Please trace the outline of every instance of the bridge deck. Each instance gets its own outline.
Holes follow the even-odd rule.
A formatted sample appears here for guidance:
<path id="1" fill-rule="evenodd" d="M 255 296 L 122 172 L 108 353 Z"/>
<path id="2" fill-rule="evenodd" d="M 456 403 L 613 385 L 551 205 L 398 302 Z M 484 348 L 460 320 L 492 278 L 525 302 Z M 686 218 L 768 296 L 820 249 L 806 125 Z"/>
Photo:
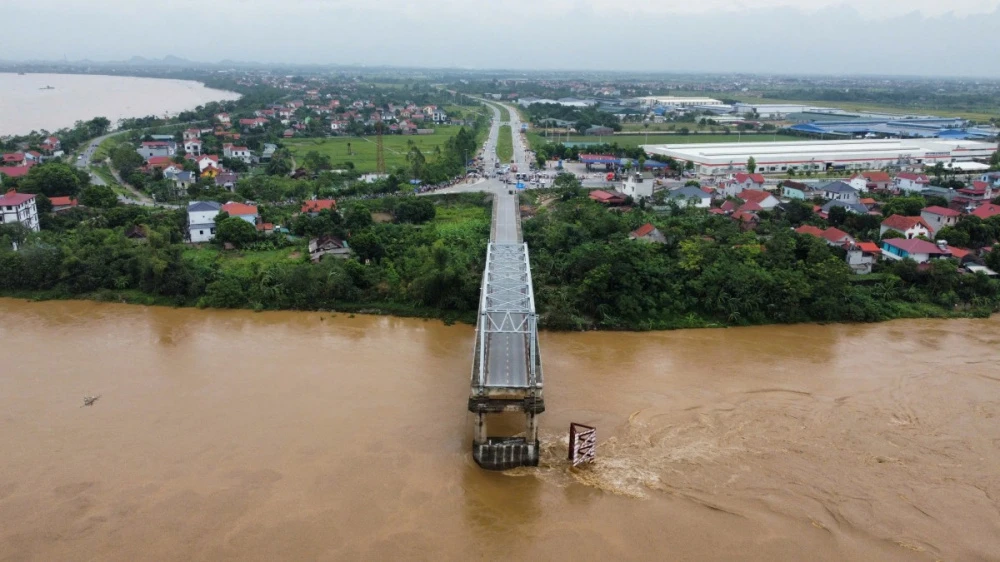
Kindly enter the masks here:
<path id="1" fill-rule="evenodd" d="M 477 414 L 472 454 L 479 465 L 491 469 L 504 469 L 516 466 L 537 465 L 539 456 L 537 415 L 544 411 L 542 376 L 537 339 L 537 324 L 528 250 L 521 238 L 518 196 L 508 187 L 498 182 L 493 186 L 495 195 L 491 237 L 482 284 L 469 410 Z M 486 414 L 524 412 L 526 419 L 526 430 L 523 437 L 504 437 L 488 436 Z M 500 113 L 494 106 L 495 124 L 486 146 L 487 162 L 492 162 Z"/>

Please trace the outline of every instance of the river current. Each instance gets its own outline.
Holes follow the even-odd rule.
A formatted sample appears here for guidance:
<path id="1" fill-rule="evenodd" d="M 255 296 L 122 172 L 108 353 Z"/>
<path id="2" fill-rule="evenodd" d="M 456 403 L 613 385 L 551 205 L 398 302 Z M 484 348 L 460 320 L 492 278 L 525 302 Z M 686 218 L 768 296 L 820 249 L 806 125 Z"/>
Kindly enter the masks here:
<path id="1" fill-rule="evenodd" d="M 917 320 L 868 325 L 808 325 L 642 333 L 542 333 L 547 411 L 542 416 L 543 465 L 500 473 L 484 472 L 471 459 L 471 422 L 466 411 L 474 329 L 435 321 L 322 313 L 215 311 L 76 302 L 31 303 L 0 298 L 0 560 L 570 560 L 997 560 L 1000 552 L 1000 320 Z M 572 470 L 564 458 L 570 421 L 598 427 L 598 460 L 593 466 Z M 89 408 L 82 403 L 87 395 L 101 397 Z"/>

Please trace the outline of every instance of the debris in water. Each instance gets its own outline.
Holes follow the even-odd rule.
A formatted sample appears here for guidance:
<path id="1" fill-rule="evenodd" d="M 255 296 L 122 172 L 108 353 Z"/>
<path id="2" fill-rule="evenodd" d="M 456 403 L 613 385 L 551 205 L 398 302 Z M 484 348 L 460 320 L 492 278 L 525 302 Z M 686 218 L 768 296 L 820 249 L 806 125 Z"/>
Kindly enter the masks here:
<path id="1" fill-rule="evenodd" d="M 83 402 L 84 402 L 82 407 L 88 406 L 92 406 L 101 396 L 102 395 L 98 395 L 94 396 L 85 396 L 83 400 Z"/>

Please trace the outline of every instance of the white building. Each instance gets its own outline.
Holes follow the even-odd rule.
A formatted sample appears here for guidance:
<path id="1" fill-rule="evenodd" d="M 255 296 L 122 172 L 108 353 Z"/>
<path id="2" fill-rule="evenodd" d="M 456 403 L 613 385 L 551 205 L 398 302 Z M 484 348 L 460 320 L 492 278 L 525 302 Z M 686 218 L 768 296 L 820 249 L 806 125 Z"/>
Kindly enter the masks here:
<path id="1" fill-rule="evenodd" d="M 997 149 L 997 143 L 966 140 L 950 140 L 934 138 L 902 139 L 768 142 L 642 145 L 647 154 L 668 156 L 682 163 L 693 162 L 697 174 L 713 176 L 725 176 L 746 170 L 747 160 L 753 156 L 759 173 L 783 173 L 789 170 L 822 172 L 828 170 L 866 170 L 934 164 L 938 162 L 967 161 L 974 159 L 988 159 Z"/>
<path id="2" fill-rule="evenodd" d="M 643 198 L 648 198 L 652 196 L 653 188 L 653 182 L 646 182 L 639 173 L 628 174 L 622 188 L 622 193 L 633 198 L 637 201 Z"/>
<path id="3" fill-rule="evenodd" d="M 711 208 L 711 195 L 698 187 L 692 186 L 685 186 L 680 188 L 668 191 L 665 198 L 676 201 L 679 206 L 690 206 L 698 208 Z"/>
<path id="4" fill-rule="evenodd" d="M 252 156 L 249 148 L 242 146 L 237 146 L 228 143 L 223 145 L 223 157 L 228 158 L 238 159 L 248 164 L 252 163 Z"/>
<path id="5" fill-rule="evenodd" d="M 188 218 L 189 238 L 192 243 L 207 242 L 213 239 L 215 234 L 215 219 L 221 209 L 221 205 L 216 202 L 208 202 L 194 201 L 187 206 Z"/>
<path id="6" fill-rule="evenodd" d="M 199 174 L 204 173 L 208 168 L 212 168 L 219 170 L 220 168 L 217 155 L 202 155 L 194 160 L 197 164 L 199 169 Z"/>
<path id="7" fill-rule="evenodd" d="M 187 154 L 200 155 L 202 151 L 203 142 L 199 139 L 189 139 L 184 141 L 184 149 Z"/>
<path id="8" fill-rule="evenodd" d="M 705 97 L 685 97 L 663 96 L 646 96 L 638 98 L 641 106 L 649 107 L 658 106 L 688 107 L 695 106 L 713 106 L 724 105 L 722 101 L 716 99 Z"/>
<path id="9" fill-rule="evenodd" d="M 14 190 L 11 190 L 0 196 L 0 224 L 5 224 L 20 223 L 32 231 L 37 232 L 40 230 L 39 218 L 36 203 L 36 195 L 18 193 Z"/>
<path id="10" fill-rule="evenodd" d="M 895 185 L 901 190 L 908 193 L 920 192 L 924 191 L 930 182 L 929 177 L 923 174 L 909 173 L 899 173 L 895 179 Z"/>
<path id="11" fill-rule="evenodd" d="M 755 114 L 761 118 L 776 118 L 784 116 L 791 113 L 800 113 L 817 109 L 812 106 L 797 104 L 767 104 L 735 103 L 734 108 L 736 113 L 742 115 L 751 115 Z"/>

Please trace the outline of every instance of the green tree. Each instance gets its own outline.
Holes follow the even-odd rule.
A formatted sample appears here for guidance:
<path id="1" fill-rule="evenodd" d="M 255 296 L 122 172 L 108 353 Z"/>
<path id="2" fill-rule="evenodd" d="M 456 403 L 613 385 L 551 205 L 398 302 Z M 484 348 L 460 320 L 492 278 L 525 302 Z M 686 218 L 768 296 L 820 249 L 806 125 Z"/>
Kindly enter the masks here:
<path id="1" fill-rule="evenodd" d="M 435 217 L 436 211 L 434 204 L 427 198 L 410 197 L 401 199 L 397 205 L 395 211 L 395 217 L 401 222 L 419 224 L 427 222 L 431 220 Z"/>
<path id="2" fill-rule="evenodd" d="M 324 154 L 322 155 L 316 151 L 309 151 L 303 159 L 303 165 L 311 171 L 316 172 L 333 169 L 332 163 L 329 155 Z"/>
<path id="3" fill-rule="evenodd" d="M 93 185 L 85 188 L 80 192 L 79 199 L 80 204 L 88 207 L 99 208 L 107 208 L 117 205 L 118 199 L 116 194 L 109 186 L 103 185 Z"/>
<path id="4" fill-rule="evenodd" d="M 560 199 L 566 201 L 580 196 L 582 191 L 582 184 L 577 178 L 575 174 L 567 173 L 559 173 L 553 181 L 553 187 L 559 191 Z"/>
<path id="5" fill-rule="evenodd" d="M 104 117 L 96 117 L 86 123 L 90 137 L 97 137 L 106 134 L 110 128 L 111 123 L 110 120 Z"/>
<path id="6" fill-rule="evenodd" d="M 934 236 L 935 240 L 942 240 L 947 241 L 949 245 L 960 247 L 969 247 L 970 237 L 968 232 L 954 227 L 945 227 L 936 232 Z"/>
<path id="7" fill-rule="evenodd" d="M 344 223 L 346 228 L 353 232 L 357 232 L 366 228 L 373 224 L 371 213 L 363 204 L 356 203 L 349 206 L 346 210 L 344 216 Z"/>
<path id="8" fill-rule="evenodd" d="M 109 155 L 111 160 L 111 165 L 121 173 L 123 177 L 129 175 L 130 173 L 144 164 L 144 160 L 129 143 L 121 143 L 109 151 Z"/>
<path id="9" fill-rule="evenodd" d="M 228 217 L 217 222 L 215 240 L 220 244 L 230 243 L 239 248 L 251 243 L 257 239 L 257 231 L 254 225 L 238 217 Z"/>
<path id="10" fill-rule="evenodd" d="M 267 166 L 267 174 L 274 176 L 283 176 L 288 175 L 293 171 L 292 166 L 292 157 L 290 151 L 284 147 L 275 152 Z"/>
<path id="11" fill-rule="evenodd" d="M 828 221 L 830 225 L 837 227 L 842 226 L 847 218 L 847 211 L 844 207 L 834 206 L 828 211 Z"/>
<path id="12" fill-rule="evenodd" d="M 32 167 L 28 173 L 19 181 L 19 190 L 28 193 L 44 194 L 49 197 L 56 196 L 76 195 L 86 183 L 82 181 L 80 175 L 75 172 L 71 166 L 58 162 L 51 162 L 38 166 Z"/>
<path id="13" fill-rule="evenodd" d="M 755 173 L 757 166 L 756 160 L 753 156 L 749 156 L 746 166 L 749 173 Z"/>
<path id="14" fill-rule="evenodd" d="M 411 179 L 419 179 L 423 177 L 423 175 L 426 163 L 426 159 L 417 145 L 413 144 L 405 157 L 409 166 L 409 171 Z"/>
<path id="15" fill-rule="evenodd" d="M 918 196 L 912 196 L 908 197 L 894 197 L 882 204 L 882 212 L 883 216 L 888 217 L 894 214 L 906 216 L 919 216 L 926 203 L 922 197 Z"/>
<path id="16" fill-rule="evenodd" d="M 905 238 L 905 234 L 893 229 L 889 229 L 880 235 L 880 240 L 885 240 L 899 238 Z"/>

